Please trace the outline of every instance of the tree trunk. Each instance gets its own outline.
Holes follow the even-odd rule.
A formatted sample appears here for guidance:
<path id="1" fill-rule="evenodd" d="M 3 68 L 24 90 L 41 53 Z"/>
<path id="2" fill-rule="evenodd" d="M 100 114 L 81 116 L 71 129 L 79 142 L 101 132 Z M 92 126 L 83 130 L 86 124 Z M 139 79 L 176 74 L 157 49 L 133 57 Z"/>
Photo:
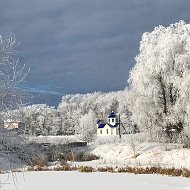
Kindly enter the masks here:
<path id="1" fill-rule="evenodd" d="M 161 75 L 158 79 L 160 83 L 161 91 L 162 98 L 163 102 L 163 112 L 166 116 L 167 114 L 167 104 L 166 93 L 165 86 L 162 79 L 162 77 Z"/>

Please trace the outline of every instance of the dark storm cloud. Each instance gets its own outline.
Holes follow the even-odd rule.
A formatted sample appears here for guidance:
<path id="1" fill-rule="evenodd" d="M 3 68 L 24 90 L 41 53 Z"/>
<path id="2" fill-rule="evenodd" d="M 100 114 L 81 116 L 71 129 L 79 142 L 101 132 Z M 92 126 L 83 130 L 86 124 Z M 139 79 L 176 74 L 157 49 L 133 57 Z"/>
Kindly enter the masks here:
<path id="1" fill-rule="evenodd" d="M 190 17 L 190 11 L 189 13 L 190 3 L 186 0 L 161 0 L 157 1 L 147 0 L 53 0 L 34 0 L 30 1 L 22 0 L 8 0 L 0 2 L 0 33 L 5 34 L 14 32 L 17 38 L 21 43 L 19 49 L 21 53 L 20 57 L 22 62 L 27 64 L 32 69 L 25 85 L 40 90 L 45 90 L 57 91 L 61 93 L 82 93 L 96 91 L 107 91 L 123 89 L 127 84 L 128 74 L 134 63 L 134 58 L 138 53 L 139 44 L 142 34 L 147 31 L 152 31 L 155 26 L 160 25 L 167 25 L 178 21 L 182 19 L 189 23 Z"/>

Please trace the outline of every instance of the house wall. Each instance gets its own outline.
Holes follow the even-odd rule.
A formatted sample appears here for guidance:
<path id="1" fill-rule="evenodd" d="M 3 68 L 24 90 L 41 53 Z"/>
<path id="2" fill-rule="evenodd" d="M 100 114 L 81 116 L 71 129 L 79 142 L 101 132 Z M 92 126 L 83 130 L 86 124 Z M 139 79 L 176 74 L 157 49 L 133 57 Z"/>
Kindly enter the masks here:
<path id="1" fill-rule="evenodd" d="M 97 129 L 97 135 L 107 136 L 108 135 L 117 135 L 117 129 L 116 128 L 112 128 L 108 125 L 104 125 L 106 126 L 103 128 L 101 128 Z"/>
<path id="2" fill-rule="evenodd" d="M 108 118 L 108 123 L 112 125 L 113 127 L 117 122 L 116 118 Z"/>
<path id="3" fill-rule="evenodd" d="M 101 135 L 103 136 L 112 135 L 119 135 L 119 127 L 115 128 L 112 128 L 108 125 L 107 125 L 103 128 L 99 128 L 101 129 L 97 128 L 97 135 L 100 136 L 98 135 L 102 136 Z M 121 135 L 125 132 L 122 126 L 121 129 L 120 127 L 121 133 L 120 132 Z M 108 129 L 108 133 L 107 135 L 107 131 Z"/>
<path id="4" fill-rule="evenodd" d="M 21 122 L 6 122 L 5 124 L 4 122 L 4 127 L 8 129 L 16 129 L 23 126 L 25 124 Z"/>
<path id="5" fill-rule="evenodd" d="M 5 123 L 4 126 L 5 128 L 14 129 L 19 127 L 19 123 L 14 122 L 16 123 L 11 122 L 9 123 Z"/>

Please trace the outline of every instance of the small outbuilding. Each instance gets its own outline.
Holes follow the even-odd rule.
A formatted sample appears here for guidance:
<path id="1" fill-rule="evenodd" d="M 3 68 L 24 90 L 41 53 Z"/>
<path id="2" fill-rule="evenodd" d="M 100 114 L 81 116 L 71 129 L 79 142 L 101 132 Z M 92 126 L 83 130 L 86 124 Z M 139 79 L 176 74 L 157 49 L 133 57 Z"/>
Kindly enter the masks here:
<path id="1" fill-rule="evenodd" d="M 123 128 L 120 127 L 120 125 L 118 117 L 115 112 L 112 111 L 110 115 L 108 116 L 107 121 L 107 122 L 102 121 L 104 120 L 98 120 L 97 123 L 97 135 L 118 135 L 123 134 Z"/>
<path id="2" fill-rule="evenodd" d="M 9 120 L 4 121 L 4 128 L 11 129 L 9 130 L 17 129 L 21 128 L 25 126 L 24 122 L 12 120 L 8 119 Z"/>

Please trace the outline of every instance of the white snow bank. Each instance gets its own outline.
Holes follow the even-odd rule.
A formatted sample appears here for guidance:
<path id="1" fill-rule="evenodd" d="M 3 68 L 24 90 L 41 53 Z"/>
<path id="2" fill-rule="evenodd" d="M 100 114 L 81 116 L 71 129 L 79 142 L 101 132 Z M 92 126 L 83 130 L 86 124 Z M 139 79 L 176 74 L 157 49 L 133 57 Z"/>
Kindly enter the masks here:
<path id="1" fill-rule="evenodd" d="M 95 161 L 87 162 L 77 162 L 72 164 L 77 165 L 86 165 L 94 167 L 117 166 L 121 167 L 125 166 L 140 167 L 144 167 L 148 166 L 149 167 L 153 166 L 160 167 L 165 167 L 172 168 L 170 167 L 181 168 L 185 168 L 190 169 L 190 164 L 189 160 L 190 156 L 190 149 L 182 148 L 182 145 L 178 144 L 169 144 L 157 142 L 145 142 L 142 134 L 136 134 L 134 135 L 128 135 L 122 136 L 121 140 L 117 137 L 101 137 L 103 138 L 98 137 L 95 143 L 89 146 L 89 152 L 96 155 L 100 157 L 100 159 Z"/>
<path id="2" fill-rule="evenodd" d="M 1 188 L 8 190 L 42 190 L 42 189 L 46 190 L 50 190 L 54 189 L 59 190 L 103 190 L 107 189 L 112 190 L 122 190 L 126 189 L 131 190 L 175 190 L 190 189 L 190 183 L 189 179 L 180 177 L 172 177 L 157 175 L 139 175 L 123 173 L 91 173 L 69 172 L 55 172 L 35 172 L 21 173 L 17 173 L 13 175 L 7 176 L 7 174 L 1 174 L 1 182 L 4 183 Z"/>
<path id="3" fill-rule="evenodd" d="M 91 143 L 86 147 L 79 150 L 80 151 L 87 151 L 100 157 L 100 159 L 98 160 L 87 162 L 75 162 L 71 164 L 76 165 L 86 165 L 94 167 L 117 166 L 121 167 L 130 166 L 134 167 L 138 166 L 143 167 L 149 166 L 148 167 L 154 166 L 159 167 L 165 167 L 172 168 L 170 167 L 181 168 L 185 168 L 190 169 L 190 164 L 189 160 L 190 156 L 190 149 L 182 148 L 182 144 L 169 144 L 157 142 L 148 142 L 146 139 L 146 135 L 138 133 L 138 134 L 123 135 L 121 139 L 117 136 L 106 136 L 102 137 L 98 136 L 95 142 Z M 40 136 L 36 138 L 31 139 L 38 142 L 49 142 L 55 144 L 62 144 L 71 142 L 78 141 L 77 136 L 50 136 L 46 137 Z"/>

